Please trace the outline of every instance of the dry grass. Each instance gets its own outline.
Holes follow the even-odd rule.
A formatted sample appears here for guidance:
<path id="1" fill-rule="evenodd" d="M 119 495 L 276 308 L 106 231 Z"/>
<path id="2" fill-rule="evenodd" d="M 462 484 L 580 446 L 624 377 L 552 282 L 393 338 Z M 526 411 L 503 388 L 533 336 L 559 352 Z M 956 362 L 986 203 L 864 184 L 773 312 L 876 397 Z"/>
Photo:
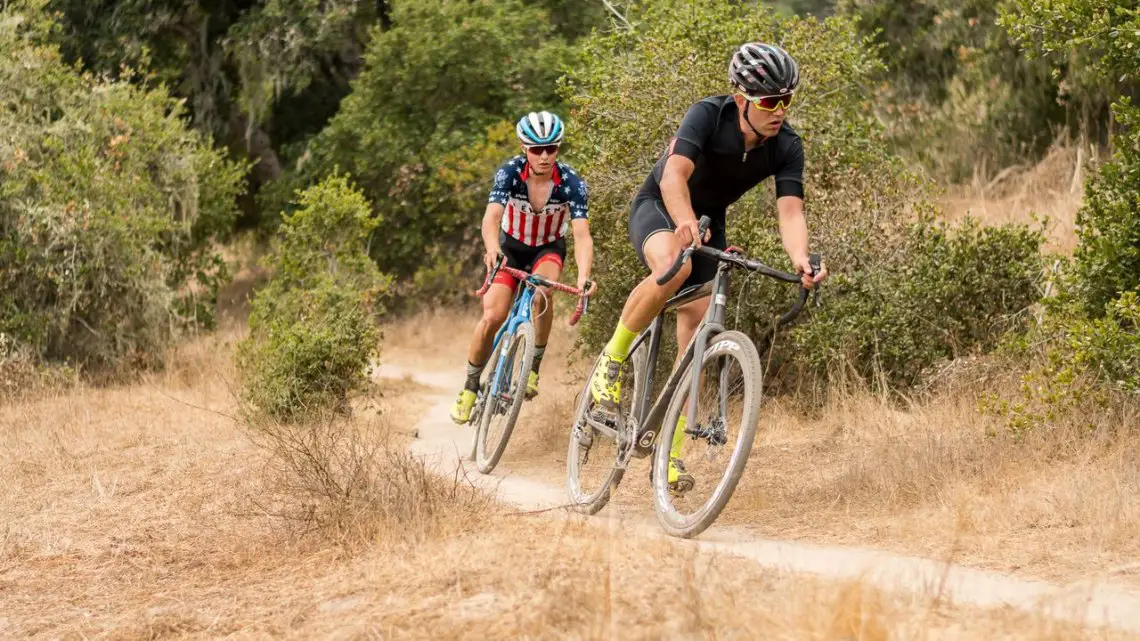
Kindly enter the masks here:
<path id="1" fill-rule="evenodd" d="M 0 483 L 4 488 L 0 502 L 0 636 L 151 637 L 180 634 L 285 633 L 302 612 L 287 605 L 297 597 L 294 578 L 322 574 L 327 564 L 363 547 L 387 552 L 468 529 L 489 506 L 465 483 L 433 477 L 401 448 L 385 448 L 383 440 L 369 443 L 393 412 L 409 411 L 421 389 L 409 383 L 388 390 L 386 400 L 358 402 L 352 431 L 341 425 L 307 425 L 270 442 L 293 448 L 294 457 L 261 450 L 240 423 L 231 391 L 234 373 L 231 355 L 238 333 L 201 338 L 175 351 L 166 370 L 133 385 L 98 389 L 82 385 L 53 397 L 8 404 L 0 409 Z M 362 466 L 361 454 L 379 456 L 372 467 Z M 264 598 L 263 590 L 275 591 L 276 600 Z M 264 618 L 245 620 L 254 611 Z"/>
<path id="2" fill-rule="evenodd" d="M 1061 145 L 1053 148 L 1042 161 L 1031 167 L 1012 167 L 1000 173 L 988 185 L 976 184 L 951 186 L 941 200 L 944 214 L 951 221 L 970 215 L 987 224 L 993 225 L 1014 222 L 1036 226 L 1040 220 L 1047 224 L 1047 248 L 1069 254 L 1076 247 L 1075 216 L 1083 197 L 1083 187 L 1078 166 L 1085 158 L 1079 158 L 1075 146 Z"/>
<path id="3" fill-rule="evenodd" d="M 1136 455 L 1140 434 L 1119 423 L 1114 436 L 1094 437 L 1063 425 L 1020 441 L 991 434 L 1002 429 L 994 418 L 979 414 L 974 396 L 949 393 L 905 412 L 866 394 L 835 402 L 816 420 L 803 419 L 801 413 L 775 403 L 763 417 L 746 477 L 723 518 L 725 523 L 749 524 L 766 536 L 876 545 L 964 563 L 1024 573 L 1064 582 L 1072 580 L 1139 577 L 1134 561 L 1140 553 L 1140 456 Z"/>
<path id="4" fill-rule="evenodd" d="M 1091 436 L 1083 428 L 1059 426 L 1018 441 L 1004 436 L 997 418 L 979 413 L 975 395 L 958 391 L 941 395 L 905 411 L 868 393 L 856 393 L 821 410 L 817 418 L 806 417 L 803 409 L 774 400 L 766 404 L 746 474 L 718 524 L 741 526 L 764 538 L 808 540 L 828 544 L 872 546 L 1056 581 L 1109 580 L 1140 586 L 1140 538 L 1140 433 L 1127 426 L 1140 425 L 1140 408 L 1132 408 L 1127 416 L 1107 417 L 1102 436 Z M 623 509 L 646 514 L 653 508 L 646 461 L 635 462 L 613 503 Z M 565 465 L 563 437 L 545 454 L 505 463 L 514 471 L 561 484 Z"/>
<path id="5" fill-rule="evenodd" d="M 353 505 L 358 517 L 400 528 L 429 520 L 434 526 L 415 535 L 376 528 L 357 530 L 351 546 L 335 536 L 302 535 L 295 522 L 267 514 L 257 506 L 290 507 L 271 463 L 236 421 L 230 388 L 234 334 L 199 339 L 177 351 L 168 370 L 130 387 L 94 389 L 81 385 L 58 397 L 0 407 L 0 481 L 5 489 L 0 498 L 0 636 L 45 638 L 274 637 L 654 639 L 658 638 L 879 639 L 1112 639 L 1125 637 L 1081 631 L 1018 614 L 960 610 L 927 598 L 895 597 L 854 584 L 835 586 L 802 577 L 775 574 L 735 559 L 696 553 L 694 548 L 541 516 L 508 515 L 485 505 L 485 509 L 384 514 L 375 499 Z M 416 409 L 418 386 L 395 383 L 376 401 L 372 415 L 391 420 Z M 408 458 L 384 463 L 413 479 L 412 488 L 431 484 Z M 356 404 L 359 420 L 371 420 L 366 403 Z M 422 500 L 428 491 L 396 502 Z"/>
<path id="6" fill-rule="evenodd" d="M 866 391 L 853 390 L 811 416 L 800 407 L 777 400 L 766 401 L 749 465 L 738 490 L 718 523 L 746 527 L 762 537 L 879 547 L 1062 582 L 1092 579 L 1140 584 L 1140 451 L 1140 406 L 1094 417 L 1102 427 L 1092 435 L 1085 426 L 1058 424 L 1019 440 L 1008 437 L 999 418 L 978 411 L 982 389 L 1016 388 L 1016 383 L 989 378 L 983 386 L 950 384 L 907 410 Z M 564 483 L 566 430 L 574 398 L 586 377 L 581 362 L 571 366 L 548 363 L 560 376 L 556 390 L 544 386 L 545 405 L 526 406 L 503 463 L 508 470 L 555 484 Z M 635 461 L 613 502 L 619 508 L 645 514 L 652 510 L 647 461 Z"/>
<path id="7" fill-rule="evenodd" d="M 384 326 L 381 356 L 383 362 L 399 363 L 406 368 L 415 367 L 425 371 L 455 371 L 461 378 L 465 369 L 468 345 L 475 325 L 479 318 L 479 308 L 474 301 L 469 309 L 455 310 L 436 308 L 414 316 L 398 320 Z"/>

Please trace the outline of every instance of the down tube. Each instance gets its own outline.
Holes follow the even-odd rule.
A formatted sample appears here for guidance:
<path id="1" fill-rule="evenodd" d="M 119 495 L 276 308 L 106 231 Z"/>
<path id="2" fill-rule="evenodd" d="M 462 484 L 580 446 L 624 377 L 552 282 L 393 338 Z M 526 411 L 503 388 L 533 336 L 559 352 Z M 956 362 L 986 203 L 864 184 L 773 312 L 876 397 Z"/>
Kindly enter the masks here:
<path id="1" fill-rule="evenodd" d="M 529 319 L 529 305 L 533 297 L 533 290 L 520 282 L 520 286 L 526 288 L 515 299 L 511 312 L 497 334 L 492 350 L 492 354 L 496 353 L 495 349 L 500 345 L 501 340 L 514 335 L 519 325 Z M 494 371 L 495 372 L 491 390 L 492 398 L 500 392 L 506 361 L 509 357 L 509 353 L 505 350 L 499 352 L 499 359 Z"/>

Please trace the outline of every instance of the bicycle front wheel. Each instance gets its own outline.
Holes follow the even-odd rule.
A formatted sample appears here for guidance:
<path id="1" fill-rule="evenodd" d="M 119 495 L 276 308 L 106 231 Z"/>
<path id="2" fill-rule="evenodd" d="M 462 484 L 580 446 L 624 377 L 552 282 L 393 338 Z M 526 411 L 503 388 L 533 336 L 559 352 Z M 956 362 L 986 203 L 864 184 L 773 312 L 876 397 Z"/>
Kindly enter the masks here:
<path id="1" fill-rule="evenodd" d="M 686 538 L 697 536 L 713 523 L 728 503 L 746 466 L 753 442 L 762 400 L 762 370 L 759 356 L 753 342 L 741 332 L 729 331 L 715 336 L 701 358 L 701 370 L 696 402 L 695 425 L 678 424 L 680 417 L 687 416 L 692 387 L 693 368 L 685 374 L 669 405 L 655 449 L 653 463 L 653 495 L 658 521 L 670 535 Z"/>
<path id="2" fill-rule="evenodd" d="M 498 463 L 508 443 L 524 399 L 528 378 L 535 356 L 534 326 L 528 322 L 520 324 L 514 335 L 503 341 L 502 351 L 492 358 L 501 365 L 491 373 L 487 386 L 487 393 L 476 439 L 475 458 L 476 466 L 482 474 L 489 474 Z"/>

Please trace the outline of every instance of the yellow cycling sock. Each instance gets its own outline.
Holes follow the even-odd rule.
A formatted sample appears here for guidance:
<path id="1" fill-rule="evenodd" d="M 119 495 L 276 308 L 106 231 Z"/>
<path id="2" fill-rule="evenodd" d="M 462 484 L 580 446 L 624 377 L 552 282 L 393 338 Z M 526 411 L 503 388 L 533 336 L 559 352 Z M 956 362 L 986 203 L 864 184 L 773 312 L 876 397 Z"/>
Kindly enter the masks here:
<path id="1" fill-rule="evenodd" d="M 687 422 L 687 416 L 681 415 L 678 419 L 673 436 L 670 454 L 671 458 L 682 458 L 684 439 L 686 435 L 685 431 Z"/>
<path id="2" fill-rule="evenodd" d="M 638 333 L 629 329 L 619 320 L 614 333 L 604 350 L 604 353 L 614 359 L 623 361 L 628 355 L 630 347 Z"/>

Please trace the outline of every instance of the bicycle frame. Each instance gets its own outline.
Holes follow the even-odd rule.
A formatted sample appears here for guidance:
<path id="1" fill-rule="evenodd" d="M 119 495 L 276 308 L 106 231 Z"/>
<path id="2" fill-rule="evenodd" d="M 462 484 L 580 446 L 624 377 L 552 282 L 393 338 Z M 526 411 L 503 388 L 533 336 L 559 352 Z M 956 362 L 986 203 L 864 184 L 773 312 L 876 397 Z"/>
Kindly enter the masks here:
<path id="1" fill-rule="evenodd" d="M 515 295 L 511 310 L 506 320 L 496 334 L 492 347 L 491 354 L 496 354 L 503 336 L 512 336 L 520 325 L 532 320 L 532 305 L 537 285 L 528 279 L 519 283 L 520 291 Z M 499 354 L 499 359 L 493 371 L 492 378 L 488 392 L 488 398 L 493 398 L 501 391 L 502 376 L 509 354 L 505 352 Z"/>
<path id="2" fill-rule="evenodd" d="M 703 353 L 711 338 L 725 330 L 724 321 L 728 293 L 731 281 L 730 272 L 732 268 L 726 263 L 720 263 L 710 289 L 707 285 L 683 292 L 669 300 L 647 329 L 636 338 L 630 349 L 631 354 L 645 341 L 649 339 L 649 350 L 641 388 L 641 397 L 634 400 L 633 415 L 636 431 L 635 442 L 638 449 L 647 451 L 652 448 L 667 407 L 681 380 L 690 367 L 694 368 L 689 398 L 695 398 L 699 389 L 701 368 L 700 359 L 693 363 L 694 355 Z M 685 350 L 678 365 L 671 373 L 664 388 L 651 408 L 646 411 L 652 391 L 657 360 L 660 352 L 661 326 L 667 312 L 710 294 L 712 298 L 709 307 L 693 338 Z M 687 420 L 689 425 L 696 425 L 696 403 L 689 403 Z"/>
<path id="3" fill-rule="evenodd" d="M 645 340 L 649 340 L 649 351 L 640 398 L 635 398 L 631 413 L 635 424 L 635 449 L 639 455 L 648 455 L 655 442 L 664 413 L 683 376 L 691 367 L 693 372 L 689 399 L 696 398 L 700 387 L 701 359 L 694 361 L 695 355 L 703 354 L 711 339 L 725 331 L 724 322 L 733 265 L 737 264 L 758 273 L 787 282 L 798 282 L 799 276 L 778 271 L 760 263 L 746 260 L 718 250 L 700 248 L 702 253 L 711 253 L 720 261 L 712 283 L 682 291 L 669 300 L 647 329 L 636 338 L 630 349 L 631 355 Z M 687 303 L 711 295 L 712 301 L 693 338 L 683 353 L 678 365 L 672 372 L 663 390 L 652 407 L 646 410 L 649 402 L 660 348 L 661 326 L 665 313 Z M 780 317 L 775 327 L 783 326 L 796 318 L 807 300 L 808 290 L 801 288 L 801 294 L 793 308 Z M 687 425 L 696 425 L 696 403 L 688 403 Z M 818 255 L 811 255 L 813 269 L 819 270 L 820 259 Z M 721 411 L 726 413 L 726 398 L 720 398 Z M 675 273 L 679 261 L 670 272 Z"/>

